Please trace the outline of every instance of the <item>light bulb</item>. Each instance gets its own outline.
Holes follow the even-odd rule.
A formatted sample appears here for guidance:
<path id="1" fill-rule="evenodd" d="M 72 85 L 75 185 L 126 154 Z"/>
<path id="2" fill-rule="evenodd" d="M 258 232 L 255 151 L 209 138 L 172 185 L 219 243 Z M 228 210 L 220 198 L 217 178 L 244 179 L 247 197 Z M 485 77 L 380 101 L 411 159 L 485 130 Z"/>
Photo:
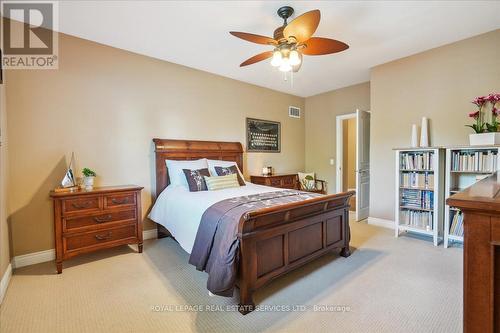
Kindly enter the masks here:
<path id="1" fill-rule="evenodd" d="M 301 58 L 300 60 L 299 54 L 296 50 L 292 50 L 289 55 L 289 62 L 291 66 L 295 66 L 300 64 L 301 62 Z"/>
<path id="2" fill-rule="evenodd" d="M 288 72 L 292 70 L 292 65 L 291 67 L 290 62 L 288 58 L 283 58 L 282 60 L 282 64 L 280 65 L 279 70 L 283 72 Z"/>
<path id="3" fill-rule="evenodd" d="M 272 66 L 277 67 L 281 66 L 282 64 L 282 55 L 280 51 L 279 50 L 275 50 L 277 51 L 274 51 L 271 63 Z"/>

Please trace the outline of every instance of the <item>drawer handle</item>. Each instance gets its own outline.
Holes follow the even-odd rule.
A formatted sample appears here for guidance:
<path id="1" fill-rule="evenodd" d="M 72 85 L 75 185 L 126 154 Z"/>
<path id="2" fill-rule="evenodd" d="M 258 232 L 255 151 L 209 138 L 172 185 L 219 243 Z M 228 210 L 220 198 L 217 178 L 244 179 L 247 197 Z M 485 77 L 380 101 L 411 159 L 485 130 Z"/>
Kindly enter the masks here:
<path id="1" fill-rule="evenodd" d="M 102 223 L 107 222 L 112 220 L 112 215 L 110 214 L 107 215 L 102 217 L 94 217 L 94 221 L 97 223 Z"/>
<path id="2" fill-rule="evenodd" d="M 107 234 L 101 235 L 95 235 L 95 238 L 98 240 L 107 240 L 111 238 L 112 234 L 112 232 L 108 232 Z"/>
<path id="3" fill-rule="evenodd" d="M 128 197 L 125 198 L 120 200 L 121 199 L 114 198 L 111 200 L 113 204 L 124 204 L 128 203 Z"/>
<path id="4" fill-rule="evenodd" d="M 78 209 L 83 209 L 91 207 L 91 206 L 93 202 L 91 201 L 87 201 L 85 202 L 80 204 L 78 203 L 72 203 L 73 208 Z"/>

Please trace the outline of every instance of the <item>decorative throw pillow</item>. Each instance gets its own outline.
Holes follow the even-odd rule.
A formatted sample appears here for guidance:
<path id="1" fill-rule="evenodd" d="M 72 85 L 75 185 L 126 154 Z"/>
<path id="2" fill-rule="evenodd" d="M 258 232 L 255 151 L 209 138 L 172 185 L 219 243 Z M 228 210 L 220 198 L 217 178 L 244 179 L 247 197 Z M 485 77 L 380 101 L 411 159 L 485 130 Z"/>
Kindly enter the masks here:
<path id="1" fill-rule="evenodd" d="M 227 167 L 215 166 L 214 168 L 218 176 L 223 176 L 232 174 L 236 174 L 237 176 L 238 182 L 240 186 L 244 186 L 246 185 L 244 180 L 241 177 L 236 166 L 234 165 L 232 166 Z"/>
<path id="2" fill-rule="evenodd" d="M 242 173 L 236 162 L 232 161 L 214 160 L 208 159 L 207 161 L 210 174 L 214 176 L 218 174 L 217 173 L 215 169 L 216 166 L 221 167 L 226 167 L 235 166 L 237 169 L 240 176 L 243 181 L 244 179 L 243 175 Z"/>
<path id="3" fill-rule="evenodd" d="M 204 177 L 208 190 L 212 191 L 213 190 L 217 190 L 229 188 L 238 187 L 240 186 L 237 179 L 237 175 L 235 174 L 229 174 L 231 175 L 221 176 L 216 176 L 208 177 L 206 176 Z"/>
<path id="4" fill-rule="evenodd" d="M 307 191 L 316 190 L 316 188 L 315 173 L 303 173 L 299 172 L 298 175 L 301 188 L 303 190 Z"/>
<path id="5" fill-rule="evenodd" d="M 210 176 L 208 169 L 209 168 L 205 168 L 203 169 L 195 170 L 183 169 L 188 185 L 190 192 L 202 191 L 206 191 L 207 190 L 207 186 L 204 177 L 206 176 Z"/>

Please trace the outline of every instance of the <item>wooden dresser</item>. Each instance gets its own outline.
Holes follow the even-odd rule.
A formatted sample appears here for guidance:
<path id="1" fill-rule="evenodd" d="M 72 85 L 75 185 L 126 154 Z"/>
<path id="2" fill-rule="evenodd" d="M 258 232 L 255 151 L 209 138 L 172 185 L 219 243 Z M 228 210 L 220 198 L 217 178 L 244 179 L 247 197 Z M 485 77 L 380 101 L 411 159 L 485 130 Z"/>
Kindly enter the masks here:
<path id="1" fill-rule="evenodd" d="M 464 296 L 463 331 L 468 333 L 475 332 L 481 333 L 500 332 L 500 174 L 497 173 L 476 183 L 463 191 L 452 196 L 447 200 L 447 204 L 461 209 L 464 215 L 464 254 L 463 261 L 464 265 L 463 280 Z"/>
<path id="2" fill-rule="evenodd" d="M 83 190 L 72 192 L 50 192 L 54 205 L 54 224 L 57 273 L 62 273 L 62 262 L 77 255 L 125 244 L 138 244 L 138 250 L 141 254 L 143 241 L 142 230 L 141 199 L 142 187 L 129 185 L 131 186 L 103 187 L 97 187 L 89 191 Z"/>
<path id="3" fill-rule="evenodd" d="M 271 175 L 265 175 L 251 176 L 251 182 L 255 184 L 281 188 L 298 189 L 298 174 L 275 174 Z"/>

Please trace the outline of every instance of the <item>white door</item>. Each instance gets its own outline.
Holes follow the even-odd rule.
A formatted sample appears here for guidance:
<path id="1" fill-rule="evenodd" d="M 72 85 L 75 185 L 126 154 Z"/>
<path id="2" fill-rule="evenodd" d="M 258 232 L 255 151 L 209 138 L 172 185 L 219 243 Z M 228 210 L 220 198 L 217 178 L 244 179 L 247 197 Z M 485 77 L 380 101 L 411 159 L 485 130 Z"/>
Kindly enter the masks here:
<path id="1" fill-rule="evenodd" d="M 356 220 L 359 221 L 365 219 L 369 216 L 369 203 L 370 181 L 370 158 L 369 154 L 370 148 L 370 112 L 357 110 L 357 123 L 357 133 L 356 152 L 357 156 L 356 161 Z"/>

